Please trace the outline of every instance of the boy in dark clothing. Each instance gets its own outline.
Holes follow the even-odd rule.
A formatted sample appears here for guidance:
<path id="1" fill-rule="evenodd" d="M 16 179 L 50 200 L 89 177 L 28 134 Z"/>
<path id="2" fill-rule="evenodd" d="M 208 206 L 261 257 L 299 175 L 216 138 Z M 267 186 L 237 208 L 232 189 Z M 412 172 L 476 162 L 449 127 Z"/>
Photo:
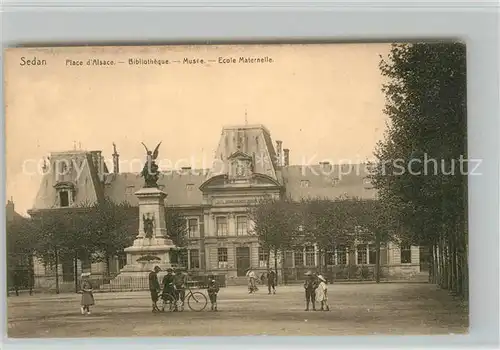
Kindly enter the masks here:
<path id="1" fill-rule="evenodd" d="M 176 298 L 176 301 L 180 301 L 181 307 L 183 310 L 185 295 L 186 280 L 186 276 L 181 270 L 177 270 L 175 275 L 174 278 L 174 283 L 175 293 L 174 297 Z M 177 311 L 177 307 L 176 305 L 176 309 Z"/>
<path id="2" fill-rule="evenodd" d="M 315 305 L 315 299 L 316 289 L 318 288 L 318 284 L 317 279 L 311 272 L 308 272 L 304 275 L 306 275 L 306 280 L 304 281 L 304 285 L 306 301 L 306 307 L 305 311 L 309 311 L 309 304 L 312 303 L 312 307 L 314 311 L 316 310 Z"/>
<path id="3" fill-rule="evenodd" d="M 269 269 L 267 276 L 268 294 L 271 294 L 271 289 L 273 290 L 273 294 L 276 294 L 276 273 L 271 269 Z"/>
<path id="4" fill-rule="evenodd" d="M 161 289 L 160 288 L 160 284 L 159 284 L 157 275 L 160 270 L 161 272 L 161 269 L 157 266 L 155 266 L 153 272 L 152 270 L 149 274 L 149 288 L 151 296 L 152 304 L 152 312 L 155 312 L 160 311 L 157 306 L 158 297 Z"/>
<path id="5" fill-rule="evenodd" d="M 217 295 L 219 291 L 219 287 L 215 280 L 215 279 L 212 275 L 210 278 L 209 285 L 207 289 L 211 304 L 211 310 L 213 311 L 217 311 Z"/>

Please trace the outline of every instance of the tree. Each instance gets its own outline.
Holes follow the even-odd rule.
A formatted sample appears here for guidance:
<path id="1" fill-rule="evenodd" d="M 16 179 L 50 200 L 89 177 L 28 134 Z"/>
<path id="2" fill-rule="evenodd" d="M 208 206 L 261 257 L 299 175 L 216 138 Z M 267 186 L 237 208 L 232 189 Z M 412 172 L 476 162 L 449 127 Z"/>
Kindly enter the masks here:
<path id="1" fill-rule="evenodd" d="M 300 203 L 295 203 L 289 199 L 285 198 L 279 199 L 268 197 L 262 199 L 255 205 L 249 208 L 248 215 L 253 223 L 252 232 L 258 236 L 260 244 L 267 252 L 268 257 L 273 251 L 275 270 L 277 271 L 277 264 L 278 254 L 281 253 L 283 259 L 281 264 L 284 268 L 285 262 L 285 251 L 294 247 L 302 233 L 301 229 L 303 222 L 303 214 L 301 211 Z"/>
<path id="2" fill-rule="evenodd" d="M 38 212 L 34 216 L 29 229 L 31 239 L 35 240 L 35 253 L 37 257 L 41 258 L 44 264 L 54 267 L 56 287 L 56 293 L 59 294 L 59 274 L 58 267 L 62 258 L 69 255 L 77 244 L 78 240 L 74 237 L 73 232 L 72 220 L 67 218 L 71 216 L 72 210 L 62 209 L 56 210 L 45 210 Z"/>
<path id="3" fill-rule="evenodd" d="M 350 198 L 337 198 L 336 200 L 316 198 L 302 201 L 304 213 L 304 230 L 307 234 L 309 243 L 317 243 L 319 250 L 319 260 L 322 261 L 322 257 L 327 252 L 333 250 L 336 245 L 343 244 L 349 245 L 352 240 L 352 234 L 354 231 L 354 211 L 353 200 Z"/>
<path id="4" fill-rule="evenodd" d="M 117 204 L 107 198 L 103 201 L 92 203 L 84 203 L 77 207 L 71 208 L 61 208 L 38 211 L 32 214 L 33 218 L 30 227 L 31 237 L 37 242 L 35 248 L 36 254 L 46 265 L 55 266 L 56 293 L 59 293 L 59 274 L 58 267 L 61 262 L 73 261 L 73 271 L 76 291 L 78 289 L 77 278 L 77 264 L 80 259 L 83 266 L 96 261 L 105 261 L 109 273 L 110 259 L 123 252 L 124 248 L 130 246 L 137 233 L 138 223 L 137 207 L 132 207 L 126 202 Z"/>
<path id="5" fill-rule="evenodd" d="M 385 111 L 390 120 L 385 138 L 377 147 L 375 154 L 377 159 L 372 180 L 382 200 L 396 205 L 396 215 L 408 237 L 415 243 L 428 246 L 433 258 L 431 270 L 433 282 L 466 297 L 468 280 L 467 263 L 467 227 L 466 223 L 467 193 L 467 180 L 462 159 L 467 159 L 466 150 L 466 71 L 465 46 L 458 43 L 434 43 L 394 44 L 388 58 L 382 58 L 380 65 L 381 73 L 389 80 L 383 89 L 387 99 Z"/>
<path id="6" fill-rule="evenodd" d="M 31 234 L 30 219 L 21 217 L 7 222 L 6 229 L 7 277 L 8 275 L 7 284 L 8 288 L 13 285 L 16 291 L 16 295 L 18 295 L 18 290 L 21 284 L 27 284 L 30 289 L 30 293 L 33 286 L 33 271 L 32 260 L 35 252 L 36 240 L 32 239 Z"/>
<path id="7" fill-rule="evenodd" d="M 116 203 L 107 197 L 105 200 L 95 203 L 89 208 L 88 215 L 83 218 L 79 223 L 78 227 L 82 230 L 87 232 L 92 238 L 93 245 L 87 248 L 87 254 L 97 253 L 93 255 L 93 260 L 106 262 L 107 271 L 109 274 L 110 268 L 110 260 L 111 258 L 123 253 L 124 249 L 132 245 L 134 240 L 137 235 L 139 227 L 139 220 L 138 207 L 133 207 L 127 202 Z"/>
<path id="8" fill-rule="evenodd" d="M 172 261 L 179 261 L 180 256 L 185 256 L 187 253 L 188 236 L 187 233 L 187 225 L 186 218 L 177 210 L 171 207 L 165 208 L 166 225 L 167 233 L 169 237 L 173 242 L 176 247 L 173 251 L 172 249 L 173 256 L 171 256 Z"/>
<path id="9" fill-rule="evenodd" d="M 366 242 L 372 241 L 375 245 L 375 267 L 374 271 L 376 283 L 380 283 L 380 258 L 381 244 L 389 242 L 395 236 L 397 224 L 393 213 L 393 209 L 389 204 L 389 202 L 377 200 L 361 200 L 357 199 L 356 204 L 357 208 L 355 217 L 357 229 L 356 232 L 356 238 Z"/>

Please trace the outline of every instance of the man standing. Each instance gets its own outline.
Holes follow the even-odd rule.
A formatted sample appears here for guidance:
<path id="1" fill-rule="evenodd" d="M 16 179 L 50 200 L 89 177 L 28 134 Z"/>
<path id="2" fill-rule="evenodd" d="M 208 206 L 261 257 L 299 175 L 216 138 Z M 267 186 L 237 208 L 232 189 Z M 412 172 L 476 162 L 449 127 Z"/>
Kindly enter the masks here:
<path id="1" fill-rule="evenodd" d="M 160 291 L 160 286 L 157 275 L 160 270 L 161 272 L 161 269 L 157 266 L 155 266 L 153 270 L 149 274 L 149 288 L 151 296 L 152 304 L 152 312 L 155 312 L 160 311 L 157 306 L 157 303 Z"/>
<path id="2" fill-rule="evenodd" d="M 276 294 L 276 273 L 270 268 L 267 275 L 268 294 L 271 294 L 271 289 L 273 290 L 273 294 Z"/>

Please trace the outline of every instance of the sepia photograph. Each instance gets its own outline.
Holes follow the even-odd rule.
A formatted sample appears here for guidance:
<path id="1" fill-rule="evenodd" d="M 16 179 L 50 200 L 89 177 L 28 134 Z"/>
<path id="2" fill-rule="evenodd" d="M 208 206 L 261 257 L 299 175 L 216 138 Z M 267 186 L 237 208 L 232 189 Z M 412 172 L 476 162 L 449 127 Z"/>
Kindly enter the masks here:
<path id="1" fill-rule="evenodd" d="M 481 160 L 467 158 L 466 47 L 462 42 L 431 42 L 121 46 L 86 46 L 13 48 L 4 50 L 4 82 L 6 153 L 6 241 L 7 321 L 9 338 L 281 336 L 438 335 L 469 333 L 468 177 L 481 175 Z"/>

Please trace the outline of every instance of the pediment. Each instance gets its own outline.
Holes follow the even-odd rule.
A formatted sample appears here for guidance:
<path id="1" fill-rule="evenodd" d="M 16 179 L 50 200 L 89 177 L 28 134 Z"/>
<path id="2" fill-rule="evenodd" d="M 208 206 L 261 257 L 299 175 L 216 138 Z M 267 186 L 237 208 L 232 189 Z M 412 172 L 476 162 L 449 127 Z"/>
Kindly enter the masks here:
<path id="1" fill-rule="evenodd" d="M 54 188 L 59 189 L 71 189 L 71 190 L 75 189 L 75 185 L 73 182 L 69 181 L 60 181 L 62 182 L 57 182 L 54 186 Z"/>
<path id="2" fill-rule="evenodd" d="M 236 159 L 239 160 L 250 160 L 250 162 L 253 158 L 249 155 L 241 151 L 236 151 L 228 157 L 228 160 Z"/>

